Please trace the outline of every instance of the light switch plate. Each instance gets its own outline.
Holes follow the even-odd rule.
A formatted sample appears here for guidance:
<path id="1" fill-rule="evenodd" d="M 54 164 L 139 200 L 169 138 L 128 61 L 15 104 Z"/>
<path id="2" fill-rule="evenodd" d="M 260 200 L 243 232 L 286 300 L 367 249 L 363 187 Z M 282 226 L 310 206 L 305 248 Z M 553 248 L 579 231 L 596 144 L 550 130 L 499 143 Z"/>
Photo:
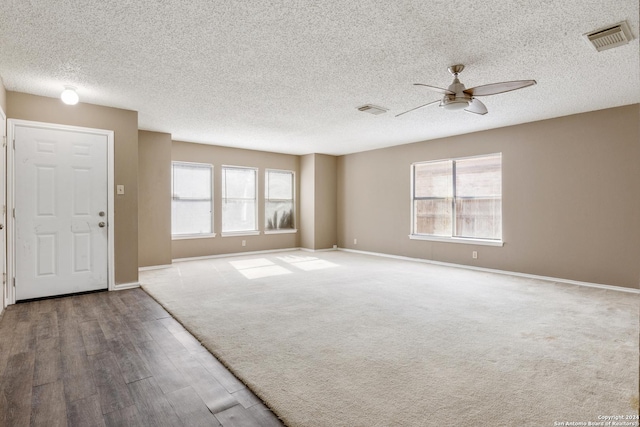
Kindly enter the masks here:
<path id="1" fill-rule="evenodd" d="M 123 195 L 125 194 L 125 190 L 124 185 L 117 185 L 117 194 L 119 195 Z"/>

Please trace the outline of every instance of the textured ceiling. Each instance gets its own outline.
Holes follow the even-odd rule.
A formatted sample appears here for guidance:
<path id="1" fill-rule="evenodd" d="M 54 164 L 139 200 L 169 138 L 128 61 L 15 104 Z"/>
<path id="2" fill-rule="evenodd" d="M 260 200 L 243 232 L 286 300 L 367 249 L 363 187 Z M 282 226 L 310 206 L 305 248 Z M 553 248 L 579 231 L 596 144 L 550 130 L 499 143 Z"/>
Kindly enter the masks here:
<path id="1" fill-rule="evenodd" d="M 83 102 L 139 111 L 139 128 L 170 133 L 178 140 L 297 154 L 317 153 L 342 154 L 516 124 L 640 102 L 639 9 L 638 0 L 457 0 L 395 0 L 308 1 L 296 0 L 231 1 L 225 0 L 85 0 L 4 0 L 0 17 L 0 74 L 7 90 L 57 97 L 65 84 L 76 86 Z M 396 118 L 395 114 L 437 99 L 438 95 L 411 84 L 417 82 L 446 87 L 452 82 L 446 66 L 462 62 L 467 67 L 459 78 L 468 87 L 508 80 L 535 79 L 539 84 L 523 90 L 482 98 L 490 113 L 482 116 L 430 106 Z M 598 53 L 582 38 L 581 34 L 627 19 L 635 39 L 628 45 Z M 369 103 L 390 109 L 379 117 L 359 112 L 356 107 Z"/>

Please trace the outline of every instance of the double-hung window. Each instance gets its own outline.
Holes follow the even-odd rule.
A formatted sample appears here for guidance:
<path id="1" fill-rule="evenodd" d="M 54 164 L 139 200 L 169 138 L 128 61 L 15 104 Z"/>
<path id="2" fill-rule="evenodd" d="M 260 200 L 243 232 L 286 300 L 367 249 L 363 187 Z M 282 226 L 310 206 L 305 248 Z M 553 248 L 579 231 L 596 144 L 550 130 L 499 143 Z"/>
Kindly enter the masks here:
<path id="1" fill-rule="evenodd" d="M 267 232 L 286 231 L 295 231 L 294 210 L 294 173 L 291 171 L 273 170 L 266 170 L 265 175 L 265 229 Z"/>
<path id="2" fill-rule="evenodd" d="M 475 242 L 484 241 L 488 244 L 502 244 L 502 155 L 498 153 L 484 156 L 433 161 L 412 164 L 412 238 L 423 239 L 462 241 L 466 239 Z"/>
<path id="3" fill-rule="evenodd" d="M 172 233 L 173 237 L 188 236 L 205 236 L 213 234 L 213 216 L 212 177 L 213 166 L 209 164 L 178 162 L 172 162 Z"/>
<path id="4" fill-rule="evenodd" d="M 229 166 L 223 166 L 222 171 L 222 233 L 247 233 L 249 234 L 258 233 L 257 216 L 257 169 L 253 168 Z"/>

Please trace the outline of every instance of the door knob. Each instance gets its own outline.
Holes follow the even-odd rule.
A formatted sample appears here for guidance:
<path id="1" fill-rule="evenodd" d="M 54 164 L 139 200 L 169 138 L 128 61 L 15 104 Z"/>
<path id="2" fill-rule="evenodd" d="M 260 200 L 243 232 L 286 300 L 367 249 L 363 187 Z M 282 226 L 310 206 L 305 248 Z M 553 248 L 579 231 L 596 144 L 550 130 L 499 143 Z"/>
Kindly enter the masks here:
<path id="1" fill-rule="evenodd" d="M 0 224 L 0 230 L 4 229 L 4 225 L 2 224 Z"/>
<path id="2" fill-rule="evenodd" d="M 106 226 L 106 223 L 104 222 L 99 222 L 98 226 L 99 224 L 99 228 L 100 227 L 102 228 Z"/>

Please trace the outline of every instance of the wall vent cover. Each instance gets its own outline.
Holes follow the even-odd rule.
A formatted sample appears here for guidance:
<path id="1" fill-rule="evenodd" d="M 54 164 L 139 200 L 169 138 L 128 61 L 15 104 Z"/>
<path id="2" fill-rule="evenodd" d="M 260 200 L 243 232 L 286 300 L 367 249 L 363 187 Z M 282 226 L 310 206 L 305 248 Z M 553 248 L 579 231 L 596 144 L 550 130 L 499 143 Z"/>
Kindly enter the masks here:
<path id="1" fill-rule="evenodd" d="M 629 41 L 633 40 L 633 36 L 626 21 L 624 21 L 612 26 L 602 28 L 592 32 L 583 35 L 590 45 L 598 52 L 620 46 L 629 43 Z"/>
<path id="2" fill-rule="evenodd" d="M 360 111 L 375 115 L 385 114 L 388 110 L 382 107 L 377 106 L 369 104 L 356 108 Z"/>

